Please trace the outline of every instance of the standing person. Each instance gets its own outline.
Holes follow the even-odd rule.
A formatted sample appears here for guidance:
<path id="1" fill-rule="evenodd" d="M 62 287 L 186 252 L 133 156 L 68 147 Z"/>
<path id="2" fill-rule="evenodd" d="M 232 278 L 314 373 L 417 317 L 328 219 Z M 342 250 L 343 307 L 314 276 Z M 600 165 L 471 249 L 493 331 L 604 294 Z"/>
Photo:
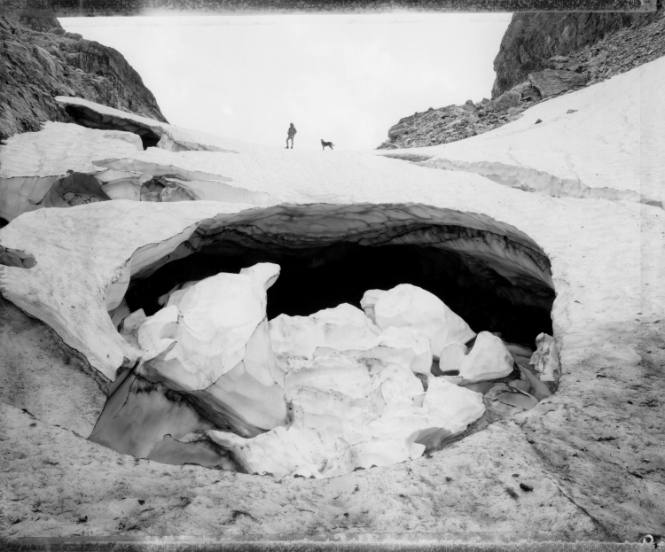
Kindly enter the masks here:
<path id="1" fill-rule="evenodd" d="M 293 148 L 294 137 L 297 131 L 293 123 L 291 122 L 287 132 L 286 147 L 286 149 L 289 149 L 289 142 L 290 144 L 290 149 L 294 149 Z"/>

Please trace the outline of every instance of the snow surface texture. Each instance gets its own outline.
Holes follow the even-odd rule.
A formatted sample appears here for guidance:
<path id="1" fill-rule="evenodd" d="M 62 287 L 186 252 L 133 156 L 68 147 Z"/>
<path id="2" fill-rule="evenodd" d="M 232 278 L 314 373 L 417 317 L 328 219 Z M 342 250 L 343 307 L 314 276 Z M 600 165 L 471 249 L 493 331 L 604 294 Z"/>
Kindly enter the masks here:
<path id="1" fill-rule="evenodd" d="M 658 162 L 657 122 L 665 119 L 665 107 L 657 99 L 663 78 L 665 62 L 662 58 L 608 80 L 539 104 L 525 111 L 518 120 L 481 135 L 445 145 L 389 151 L 388 156 L 405 156 L 420 160 L 424 166 L 477 173 L 502 184 L 527 190 L 534 190 L 558 197 L 588 197 L 663 202 L 665 195 L 661 183 L 664 176 L 662 163 Z"/>
<path id="2" fill-rule="evenodd" d="M 66 174 L 69 170 L 77 172 L 93 172 L 97 169 L 92 161 L 99 158 L 130 155 L 143 150 L 140 138 L 135 134 L 123 131 L 113 130 L 100 131 L 68 123 L 46 122 L 40 131 L 15 134 L 0 147 L 0 177 L 39 176 L 56 176 Z"/>
<path id="3" fill-rule="evenodd" d="M 556 297 L 551 315 L 562 367 L 560 391 L 514 421 L 499 422 L 428 458 L 317 482 L 288 479 L 282 486 L 264 478 L 215 472 L 193 467 L 170 468 L 128 458 L 87 442 L 2 404 L 3 430 L 2 464 L 9 476 L 1 480 L 3 506 L 13 514 L 0 522 L 5 535 L 70 535 L 82 531 L 76 517 L 88 515 L 86 532 L 104 536 L 135 523 L 137 535 L 196 534 L 221 538 L 253 537 L 310 538 L 344 533 L 344 538 L 413 538 L 414 532 L 440 539 L 489 540 L 635 540 L 640 533 L 664 533 L 665 487 L 662 464 L 665 341 L 665 253 L 665 220 L 662 209 L 622 198 L 554 197 L 504 186 L 480 175 L 458 170 L 440 171 L 374 155 L 336 152 L 334 156 L 256 147 L 237 153 L 169 152 L 153 147 L 118 163 L 149 162 L 224 175 L 248 190 L 271 194 L 271 202 L 330 202 L 342 206 L 364 202 L 378 206 L 364 211 L 368 219 L 385 222 L 384 203 L 398 203 L 405 218 L 424 212 L 417 204 L 483 214 L 520 229 L 538 243 L 550 258 Z M 62 209 L 46 209 L 24 214 L 0 231 L 0 246 L 35 258 L 34 267 L 0 266 L 0 287 L 4 296 L 30 314 L 52 326 L 67 344 L 82 352 L 96 370 L 112 380 L 125 355 L 134 359 L 139 352 L 118 335 L 106 312 L 106 296 L 112 281 L 124 282 L 123 269 L 135 274 L 176 249 L 205 217 L 238 212 L 247 206 L 209 202 L 162 204 L 115 201 Z M 514 139 L 528 152 L 527 132 L 545 146 L 518 161 L 528 168 L 574 179 L 573 166 L 586 186 L 601 185 L 658 199 L 663 179 L 660 84 L 665 77 L 665 60 L 661 59 L 602 83 L 534 107 L 548 110 L 553 103 L 567 125 L 529 122 L 494 145 L 508 152 Z M 627 127 L 639 129 L 641 165 L 623 147 Z M 625 122 L 614 119 L 626 95 L 640 105 Z M 593 130 L 604 121 L 589 115 L 586 124 L 574 124 L 593 110 L 615 121 L 605 134 Z M 600 86 L 596 105 L 577 101 Z M 149 497 L 151 511 L 139 510 L 135 498 Z M 40 500 L 40 513 L 32 511 L 35 500 Z M 620 166 L 612 152 L 628 162 Z M 476 138 L 455 145 L 463 149 Z M 520 491 L 522 481 L 534 490 Z"/>

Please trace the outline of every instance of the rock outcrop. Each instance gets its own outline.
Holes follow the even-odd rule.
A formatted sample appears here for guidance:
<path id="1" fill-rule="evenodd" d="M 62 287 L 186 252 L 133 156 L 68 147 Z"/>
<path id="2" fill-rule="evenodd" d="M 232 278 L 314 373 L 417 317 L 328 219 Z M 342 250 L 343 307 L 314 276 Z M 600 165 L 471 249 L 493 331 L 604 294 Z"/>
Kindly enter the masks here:
<path id="1" fill-rule="evenodd" d="M 141 78 L 120 53 L 111 48 L 64 31 L 48 8 L 48 3 L 30 0 L 12 3 L 0 13 L 0 113 L 0 141 L 16 133 L 37 130 L 44 121 L 66 121 L 71 119 L 53 98 L 58 95 L 77 96 L 160 120 L 165 120 L 152 93 L 144 85 Z"/>
<path id="2" fill-rule="evenodd" d="M 653 14 L 603 13 L 583 12 L 561 13 L 542 12 L 538 13 L 518 13 L 514 14 L 501 42 L 500 49 L 494 61 L 496 77 L 491 96 L 496 97 L 526 79 L 530 73 L 538 71 L 548 67 L 550 58 L 557 56 L 566 56 L 586 46 L 593 46 L 607 36 L 621 29 L 632 28 L 639 33 L 639 27 L 648 24 L 657 16 Z"/>
<path id="3" fill-rule="evenodd" d="M 621 73 L 665 55 L 665 11 L 660 9 L 653 13 L 636 15 L 605 13 L 526 13 L 516 14 L 507 30 L 495 62 L 496 79 L 490 100 L 486 98 L 479 102 L 468 101 L 461 106 L 453 105 L 416 113 L 402 119 L 388 130 L 388 139 L 379 148 L 407 148 L 449 143 L 490 131 L 520 117 L 525 110 L 546 99 L 566 93 Z"/>

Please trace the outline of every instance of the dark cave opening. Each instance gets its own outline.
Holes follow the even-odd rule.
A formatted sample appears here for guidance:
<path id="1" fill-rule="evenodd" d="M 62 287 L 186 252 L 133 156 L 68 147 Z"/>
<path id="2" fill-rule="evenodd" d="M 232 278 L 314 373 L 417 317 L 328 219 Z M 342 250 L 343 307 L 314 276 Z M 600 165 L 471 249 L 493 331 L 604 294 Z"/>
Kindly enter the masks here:
<path id="1" fill-rule="evenodd" d="M 359 307 L 362 295 L 369 289 L 388 289 L 406 282 L 434 293 L 476 330 L 499 333 L 515 362 L 509 376 L 462 384 L 472 391 L 505 393 L 520 408 L 531 408 L 538 398 L 529 395 L 541 382 L 526 369 L 518 400 L 506 383 L 523 377 L 519 363 L 526 365 L 535 347 L 535 338 L 541 332 L 552 334 L 551 310 L 554 297 L 550 261 L 542 249 L 528 236 L 516 228 L 483 215 L 417 204 L 321 204 L 299 205 L 284 204 L 216 216 L 199 222 L 184 241 L 151 257 L 147 248 L 131 279 L 121 311 L 143 309 L 148 316 L 162 308 L 163 296 L 177 286 L 223 272 L 235 272 L 260 262 L 274 262 L 281 267 L 280 276 L 268 291 L 267 313 L 269 320 L 280 314 L 306 315 L 347 302 Z M 159 387 L 164 381 L 152 381 L 153 373 L 149 370 L 136 373 L 136 384 L 113 401 L 120 409 L 106 408 L 96 427 L 94 440 L 128 453 L 170 463 L 192 462 L 224 469 L 253 471 L 223 443 L 213 443 L 204 433 L 212 426 L 238 432 L 230 405 L 211 399 L 215 385 L 209 387 L 211 395 L 192 392 L 180 397 L 180 389 L 169 399 Z M 434 426 L 423 429 L 418 441 L 432 452 L 452 442 L 449 432 Z M 461 438 L 506 415 L 505 407 L 485 414 L 452 440 Z M 436 357 L 429 368 L 433 377 L 460 374 L 440 371 Z M 416 373 L 426 393 L 431 379 Z M 137 413 L 145 413 L 137 427 Z"/>
<path id="2" fill-rule="evenodd" d="M 541 332 L 552 333 L 550 313 L 555 291 L 546 283 L 525 273 L 511 280 L 492 267 L 492 263 L 480 256 L 428 244 L 361 245 L 356 241 L 338 241 L 327 245 L 304 247 L 280 247 L 254 240 L 251 248 L 233 239 L 225 239 L 206 246 L 184 258 L 167 263 L 147 277 L 133 280 L 126 295 L 129 310 L 143 308 L 148 315 L 159 310 L 158 298 L 179 284 L 192 280 L 198 280 L 220 272 L 237 272 L 242 268 L 260 262 L 274 262 L 281 266 L 280 278 L 268 291 L 268 319 L 282 313 L 293 315 L 308 315 L 324 308 L 334 307 L 345 301 L 359 307 L 362 294 L 369 289 L 388 289 L 400 283 L 411 283 L 432 292 L 469 323 L 475 331 L 486 330 L 500 333 L 504 340 L 533 346 L 535 337 Z"/>

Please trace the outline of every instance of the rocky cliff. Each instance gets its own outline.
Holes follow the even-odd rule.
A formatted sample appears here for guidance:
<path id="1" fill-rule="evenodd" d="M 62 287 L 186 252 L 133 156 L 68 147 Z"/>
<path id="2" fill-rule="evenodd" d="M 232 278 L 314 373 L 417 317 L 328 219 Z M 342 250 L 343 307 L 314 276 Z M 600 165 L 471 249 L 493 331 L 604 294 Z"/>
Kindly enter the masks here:
<path id="1" fill-rule="evenodd" d="M 665 13 L 660 7 L 657 12 L 638 15 L 606 13 L 552 13 L 518 14 L 514 16 L 506 32 L 494 64 L 497 75 L 491 97 L 476 103 L 470 100 L 461 106 L 452 105 L 417 113 L 402 119 L 388 130 L 388 139 L 379 148 L 417 147 L 448 143 L 486 132 L 517 118 L 528 108 L 541 101 L 608 78 L 665 55 Z"/>
<path id="2" fill-rule="evenodd" d="M 496 77 L 491 96 L 496 97 L 527 78 L 529 73 L 546 68 L 550 57 L 569 54 L 589 45 L 593 45 L 612 33 L 625 28 L 637 28 L 649 23 L 655 19 L 657 14 L 599 13 L 580 12 L 566 13 L 538 12 L 534 13 L 518 13 L 514 15 L 501 42 L 500 49 L 494 61 Z"/>
<path id="3" fill-rule="evenodd" d="M 4 6 L 0 14 L 0 141 L 18 132 L 37 130 L 44 121 L 68 121 L 70 116 L 55 101 L 55 96 L 62 95 L 81 97 L 114 107 L 127 110 L 164 121 L 165 120 L 153 95 L 145 86 L 141 78 L 118 51 L 98 43 L 64 31 L 46 3 L 30 1 Z"/>

